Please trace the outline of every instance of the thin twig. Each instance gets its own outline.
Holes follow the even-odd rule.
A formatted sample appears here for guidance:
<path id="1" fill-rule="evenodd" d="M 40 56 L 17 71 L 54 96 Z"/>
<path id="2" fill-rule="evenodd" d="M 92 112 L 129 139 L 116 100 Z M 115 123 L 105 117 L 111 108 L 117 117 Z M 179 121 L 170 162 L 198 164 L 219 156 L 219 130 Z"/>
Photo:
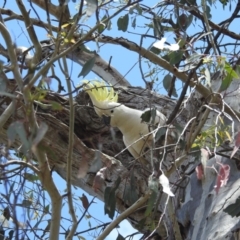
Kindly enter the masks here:
<path id="1" fill-rule="evenodd" d="M 119 223 L 125 219 L 130 215 L 133 213 L 147 201 L 151 194 L 151 191 L 148 192 L 144 195 L 146 196 L 141 197 L 130 207 L 123 212 L 113 221 L 109 224 L 103 232 L 96 240 L 104 240 L 108 235 Z"/>
<path id="2" fill-rule="evenodd" d="M 77 221 L 73 204 L 72 191 L 72 158 L 74 142 L 74 130 L 75 110 L 72 94 L 69 94 L 69 105 L 70 109 L 69 120 L 69 134 L 67 162 L 67 175 L 66 180 L 67 184 L 67 188 L 68 196 L 67 194 L 68 200 L 69 212 L 71 216 L 72 220 L 72 226 L 66 239 L 68 240 L 72 239 L 76 230 L 78 224 Z M 69 75 L 68 74 L 68 69 L 67 64 L 66 57 L 63 57 L 63 61 L 64 73 L 66 80 L 68 91 L 70 93 L 72 92 L 72 88 Z"/>

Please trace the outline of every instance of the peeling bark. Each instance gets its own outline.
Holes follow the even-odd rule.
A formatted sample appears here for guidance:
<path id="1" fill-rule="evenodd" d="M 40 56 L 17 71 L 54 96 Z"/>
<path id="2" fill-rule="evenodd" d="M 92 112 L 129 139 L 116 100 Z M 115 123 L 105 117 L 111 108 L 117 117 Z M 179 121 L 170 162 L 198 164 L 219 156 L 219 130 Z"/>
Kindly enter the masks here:
<path id="1" fill-rule="evenodd" d="M 117 211 L 122 212 L 147 191 L 148 178 L 151 171 L 137 162 L 134 162 L 127 150 L 114 158 L 124 147 L 121 134 L 118 130 L 104 126 L 89 104 L 89 99 L 87 94 L 80 92 L 76 99 L 75 129 L 72 174 L 73 172 L 72 183 L 92 195 L 96 196 L 103 201 L 105 188 L 114 184 L 118 176 L 122 180 L 117 192 Z M 223 212 L 223 208 L 234 202 L 238 194 L 239 182 L 239 172 L 234 161 L 225 158 L 217 160 L 231 165 L 231 172 L 229 181 L 226 187 L 220 189 L 219 195 L 215 193 L 214 187 L 216 180 L 216 173 L 208 168 L 206 172 L 206 178 L 202 181 L 198 180 L 193 170 L 198 162 L 194 162 L 192 156 L 188 156 L 177 172 L 173 172 L 170 177 L 170 182 L 174 184 L 173 189 L 176 196 L 170 199 L 163 221 L 166 223 L 160 225 L 158 232 L 162 237 L 168 236 L 168 239 L 176 239 L 176 222 L 181 223 L 181 234 L 185 235 L 185 239 L 223 239 L 235 239 L 240 223 Z M 63 108 L 60 112 L 49 109 L 42 109 L 41 106 L 36 105 L 38 121 L 47 123 L 49 129 L 41 144 L 42 148 L 47 152 L 49 163 L 60 176 L 66 178 L 66 166 L 68 139 L 68 116 L 69 112 L 67 99 L 61 97 L 57 94 L 49 92 L 45 99 L 59 102 Z M 172 112 L 176 101 L 141 88 L 129 87 L 118 87 L 119 95 L 119 101 L 133 108 L 143 109 L 148 106 L 149 101 L 167 116 Z M 148 223 L 153 221 L 152 217 L 146 220 L 145 226 L 140 228 L 136 225 L 144 218 L 145 207 L 131 215 L 129 221 L 143 233 L 149 233 Z M 23 108 L 19 108 L 20 104 L 16 104 L 15 113 L 2 130 L 0 135 L 3 143 L 7 143 L 6 131 L 10 123 L 24 118 Z M 166 195 L 159 190 L 161 196 L 157 211 L 154 216 L 157 223 L 166 204 Z M 94 189 L 94 183 L 97 172 L 105 166 L 106 170 L 103 181 Z M 176 120 L 180 126 L 184 126 L 188 120 L 189 114 L 185 108 Z M 1 114 L 7 105 L 10 99 L 6 98 L 2 100 Z M 208 166 L 216 165 L 214 158 L 208 162 Z M 174 156 L 169 154 L 168 161 L 174 161 Z M 134 190 L 130 180 L 134 178 Z M 19 143 L 15 141 L 15 146 L 19 148 Z M 130 196 L 134 192 L 135 196 Z"/>

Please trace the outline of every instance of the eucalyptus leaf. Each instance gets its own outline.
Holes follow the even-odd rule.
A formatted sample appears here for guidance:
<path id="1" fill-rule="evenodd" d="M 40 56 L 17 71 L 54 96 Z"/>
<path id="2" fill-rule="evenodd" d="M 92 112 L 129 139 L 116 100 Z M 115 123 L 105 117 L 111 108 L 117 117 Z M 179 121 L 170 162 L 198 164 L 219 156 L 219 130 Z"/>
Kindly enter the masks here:
<path id="1" fill-rule="evenodd" d="M 30 146 L 29 142 L 27 138 L 27 134 L 24 126 L 22 122 L 18 121 L 17 121 L 13 123 L 8 127 L 7 134 L 9 142 L 9 144 L 12 144 L 15 140 L 17 135 L 18 135 L 22 144 L 23 150 L 25 154 L 28 150 L 29 150 Z"/>
<path id="2" fill-rule="evenodd" d="M 183 52 L 181 51 L 174 51 L 169 54 L 170 62 L 171 65 L 174 65 L 178 63 L 182 60 Z"/>
<path id="3" fill-rule="evenodd" d="M 234 70 L 229 63 L 225 62 L 224 70 L 234 78 L 238 78 L 239 77 L 237 73 L 237 72 L 234 71 Z"/>
<path id="4" fill-rule="evenodd" d="M 125 240 L 125 239 L 119 232 L 117 237 L 116 240 Z"/>
<path id="5" fill-rule="evenodd" d="M 159 54 L 161 53 L 161 50 L 153 46 L 153 47 L 150 48 L 150 51 L 158 55 Z"/>
<path id="6" fill-rule="evenodd" d="M 25 172 L 27 173 L 24 173 L 24 178 L 29 181 L 31 182 L 35 182 L 35 181 L 39 180 L 39 177 L 36 175 L 29 173 Z"/>
<path id="7" fill-rule="evenodd" d="M 86 0 L 87 3 L 86 14 L 89 18 L 93 13 L 95 13 L 95 12 L 97 8 L 98 1 L 96 0 Z"/>
<path id="8" fill-rule="evenodd" d="M 193 53 L 190 57 L 185 60 L 186 63 L 196 63 L 196 64 L 201 60 L 202 56 L 201 55 L 197 53 Z"/>
<path id="9" fill-rule="evenodd" d="M 150 198 L 149 198 L 147 203 L 147 207 L 144 213 L 145 218 L 146 217 L 149 216 L 149 215 L 152 211 L 154 208 L 154 204 L 156 200 L 157 196 L 157 192 L 153 191 L 152 192 Z"/>
<path id="10" fill-rule="evenodd" d="M 94 57 L 90 59 L 84 64 L 80 73 L 78 76 L 78 77 L 83 76 L 83 78 L 91 71 L 94 65 L 96 60 L 96 56 L 94 56 Z"/>
<path id="11" fill-rule="evenodd" d="M 0 77 L 0 92 L 5 92 L 7 88 L 7 82 L 5 78 L 1 76 Z"/>
<path id="12" fill-rule="evenodd" d="M 208 69 L 209 68 L 206 68 L 204 74 L 205 72 L 205 84 L 206 86 L 211 87 L 211 78 L 210 73 Z"/>
<path id="13" fill-rule="evenodd" d="M 169 91 L 171 86 L 172 76 L 169 74 L 168 74 L 164 77 L 163 82 L 163 86 L 167 92 Z M 175 85 L 174 86 L 172 95 L 175 97 L 178 97 L 176 90 Z"/>
<path id="14" fill-rule="evenodd" d="M 235 203 L 228 205 L 228 207 L 226 207 L 223 211 L 229 214 L 230 216 L 235 217 L 239 217 L 240 215 L 240 197 L 238 197 L 235 202 Z"/>
<path id="15" fill-rule="evenodd" d="M 132 22 L 132 26 L 135 30 L 136 24 L 136 17 L 135 17 Z"/>
<path id="16" fill-rule="evenodd" d="M 212 18 L 211 12 L 211 9 L 207 4 L 206 9 L 206 14 L 209 20 L 210 19 Z"/>
<path id="17" fill-rule="evenodd" d="M 27 138 L 27 134 L 25 129 L 23 123 L 19 122 L 16 122 L 15 129 L 16 127 L 16 131 L 19 137 L 21 142 L 23 145 L 23 150 L 25 154 L 30 148 L 30 144 Z"/>
<path id="18" fill-rule="evenodd" d="M 223 80 L 219 90 L 221 92 L 226 90 L 230 85 L 233 79 L 233 76 L 232 78 L 231 74 L 228 73 L 227 75 Z"/>
<path id="19" fill-rule="evenodd" d="M 48 129 L 48 125 L 46 123 L 42 122 L 39 127 L 38 132 L 37 130 L 37 134 L 33 141 L 33 145 L 35 146 L 38 145 L 41 140 L 42 140 L 46 133 Z"/>
<path id="20" fill-rule="evenodd" d="M 3 228 L 2 223 L 0 226 L 0 240 L 4 240 L 5 238 L 5 232 Z M 1 222 L 1 220 L 0 218 L 0 224 Z"/>
<path id="21" fill-rule="evenodd" d="M 116 191 L 118 188 L 121 181 L 121 180 L 120 176 L 116 181 L 114 186 L 108 187 L 106 187 L 104 194 L 104 206 L 105 214 L 109 214 L 108 215 L 112 220 L 115 214 L 116 204 Z"/>
<path id="22" fill-rule="evenodd" d="M 161 38 L 163 35 L 163 28 L 160 21 L 154 17 L 153 20 L 153 26 L 154 36 L 158 38 Z"/>
<path id="23" fill-rule="evenodd" d="M 7 130 L 7 135 L 9 143 L 10 146 L 14 141 L 15 141 L 17 133 L 16 132 L 14 124 L 10 124 L 10 125 Z"/>
<path id="24" fill-rule="evenodd" d="M 142 9 L 138 3 L 136 4 L 135 4 L 129 7 L 129 14 L 133 14 L 135 9 L 136 11 L 137 9 L 137 11 L 140 16 L 142 13 Z"/>
<path id="25" fill-rule="evenodd" d="M 124 32 L 126 32 L 128 27 L 129 21 L 129 15 L 127 14 L 125 15 L 120 17 L 117 22 L 118 28 L 118 30 L 120 30 Z"/>
<path id="26" fill-rule="evenodd" d="M 10 230 L 8 234 L 8 240 L 12 240 L 13 238 L 14 230 Z"/>
<path id="27" fill-rule="evenodd" d="M 24 207 L 28 208 L 32 205 L 32 201 L 28 200 L 29 199 L 24 199 L 22 202 L 21 206 Z"/>
<path id="28" fill-rule="evenodd" d="M 151 110 L 147 110 L 149 111 L 145 111 L 141 116 L 142 122 L 149 122 L 151 118 Z"/>
<path id="29" fill-rule="evenodd" d="M 164 137 L 165 137 L 165 136 L 167 129 L 166 127 L 163 127 L 159 128 L 155 135 L 155 142 L 156 142 Z"/>

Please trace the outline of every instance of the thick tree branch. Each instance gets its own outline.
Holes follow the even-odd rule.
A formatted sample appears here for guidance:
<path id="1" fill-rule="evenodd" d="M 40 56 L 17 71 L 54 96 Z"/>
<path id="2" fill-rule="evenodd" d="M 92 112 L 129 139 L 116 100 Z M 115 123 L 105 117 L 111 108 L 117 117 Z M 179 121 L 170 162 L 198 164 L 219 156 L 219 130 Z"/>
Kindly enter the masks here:
<path id="1" fill-rule="evenodd" d="M 183 82 L 186 82 L 188 78 L 187 74 L 181 71 L 172 65 L 164 59 L 158 56 L 152 52 L 142 47 L 141 47 L 135 43 L 123 38 L 114 38 L 107 36 L 103 36 L 98 38 L 98 41 L 106 43 L 106 42 L 114 44 L 117 44 L 131 51 L 133 51 L 141 55 L 141 56 L 158 65 L 164 69 L 170 72 Z M 204 86 L 196 79 L 191 79 L 189 83 L 190 86 L 195 88 L 203 97 L 207 99 L 212 93 L 209 89 Z M 216 104 L 221 104 L 221 99 L 218 95 L 214 95 L 213 98 L 213 102 Z M 227 106 L 226 106 L 225 110 L 230 116 L 234 117 L 234 115 L 231 109 Z M 234 111 L 237 116 L 240 117 L 240 113 L 235 111 Z"/>

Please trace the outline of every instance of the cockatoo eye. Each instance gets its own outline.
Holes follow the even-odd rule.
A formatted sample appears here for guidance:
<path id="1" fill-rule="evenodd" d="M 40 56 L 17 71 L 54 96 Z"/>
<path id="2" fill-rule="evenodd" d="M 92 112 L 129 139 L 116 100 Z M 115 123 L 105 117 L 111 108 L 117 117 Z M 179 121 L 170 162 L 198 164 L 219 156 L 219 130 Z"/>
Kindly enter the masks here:
<path id="1" fill-rule="evenodd" d="M 109 111 L 112 113 L 115 111 L 113 110 Z"/>

